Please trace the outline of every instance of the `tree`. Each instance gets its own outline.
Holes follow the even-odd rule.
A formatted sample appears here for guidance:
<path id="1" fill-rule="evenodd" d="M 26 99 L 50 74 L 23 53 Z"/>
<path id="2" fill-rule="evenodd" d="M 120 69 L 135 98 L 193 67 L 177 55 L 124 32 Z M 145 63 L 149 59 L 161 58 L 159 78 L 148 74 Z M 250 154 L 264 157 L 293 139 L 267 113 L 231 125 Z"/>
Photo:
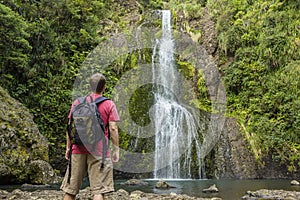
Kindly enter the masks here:
<path id="1" fill-rule="evenodd" d="M 1 40 L 0 47 L 1 54 L 0 55 L 0 68 L 1 72 L 0 77 L 0 84 L 5 86 L 7 89 L 17 88 L 19 80 L 24 81 L 23 75 L 28 69 L 28 63 L 29 53 L 32 48 L 28 41 L 29 34 L 27 31 L 28 23 L 19 15 L 8 7 L 0 3 L 0 36 Z"/>

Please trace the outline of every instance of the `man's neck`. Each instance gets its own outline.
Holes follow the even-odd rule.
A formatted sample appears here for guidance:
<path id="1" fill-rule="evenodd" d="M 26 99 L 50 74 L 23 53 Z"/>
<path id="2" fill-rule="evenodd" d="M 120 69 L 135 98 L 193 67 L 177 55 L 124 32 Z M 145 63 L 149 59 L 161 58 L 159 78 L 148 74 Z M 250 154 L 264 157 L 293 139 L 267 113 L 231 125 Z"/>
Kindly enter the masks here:
<path id="1" fill-rule="evenodd" d="M 92 95 L 98 95 L 102 96 L 102 93 L 97 93 L 93 92 Z"/>

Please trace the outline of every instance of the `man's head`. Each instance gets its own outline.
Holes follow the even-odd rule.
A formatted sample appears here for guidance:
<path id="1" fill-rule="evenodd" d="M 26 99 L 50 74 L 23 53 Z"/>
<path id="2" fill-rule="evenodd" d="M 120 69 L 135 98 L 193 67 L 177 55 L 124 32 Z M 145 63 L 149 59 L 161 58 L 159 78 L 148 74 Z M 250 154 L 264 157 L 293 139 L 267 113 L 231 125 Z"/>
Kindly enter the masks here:
<path id="1" fill-rule="evenodd" d="M 106 81 L 105 76 L 99 73 L 97 73 L 93 75 L 90 78 L 90 83 L 91 91 L 98 94 L 103 93 L 106 85 Z"/>

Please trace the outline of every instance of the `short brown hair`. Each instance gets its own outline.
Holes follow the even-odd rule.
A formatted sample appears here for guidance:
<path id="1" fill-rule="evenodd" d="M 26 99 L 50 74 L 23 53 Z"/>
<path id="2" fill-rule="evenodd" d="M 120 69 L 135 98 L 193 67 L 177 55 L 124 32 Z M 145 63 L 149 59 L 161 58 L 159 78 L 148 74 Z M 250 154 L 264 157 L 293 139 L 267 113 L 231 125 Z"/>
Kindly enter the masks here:
<path id="1" fill-rule="evenodd" d="M 92 92 L 99 93 L 103 92 L 104 86 L 105 88 L 106 80 L 105 76 L 99 73 L 97 73 L 93 75 L 90 78 L 90 87 Z"/>

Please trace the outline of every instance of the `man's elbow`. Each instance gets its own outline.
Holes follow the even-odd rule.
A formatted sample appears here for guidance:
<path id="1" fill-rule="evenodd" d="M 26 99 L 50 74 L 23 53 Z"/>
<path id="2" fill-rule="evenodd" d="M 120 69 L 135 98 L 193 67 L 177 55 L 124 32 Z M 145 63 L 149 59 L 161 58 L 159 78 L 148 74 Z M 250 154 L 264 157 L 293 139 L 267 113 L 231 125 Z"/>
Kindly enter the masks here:
<path id="1" fill-rule="evenodd" d="M 118 133 L 118 128 L 115 122 L 111 122 L 109 125 L 110 132 L 113 133 Z"/>

